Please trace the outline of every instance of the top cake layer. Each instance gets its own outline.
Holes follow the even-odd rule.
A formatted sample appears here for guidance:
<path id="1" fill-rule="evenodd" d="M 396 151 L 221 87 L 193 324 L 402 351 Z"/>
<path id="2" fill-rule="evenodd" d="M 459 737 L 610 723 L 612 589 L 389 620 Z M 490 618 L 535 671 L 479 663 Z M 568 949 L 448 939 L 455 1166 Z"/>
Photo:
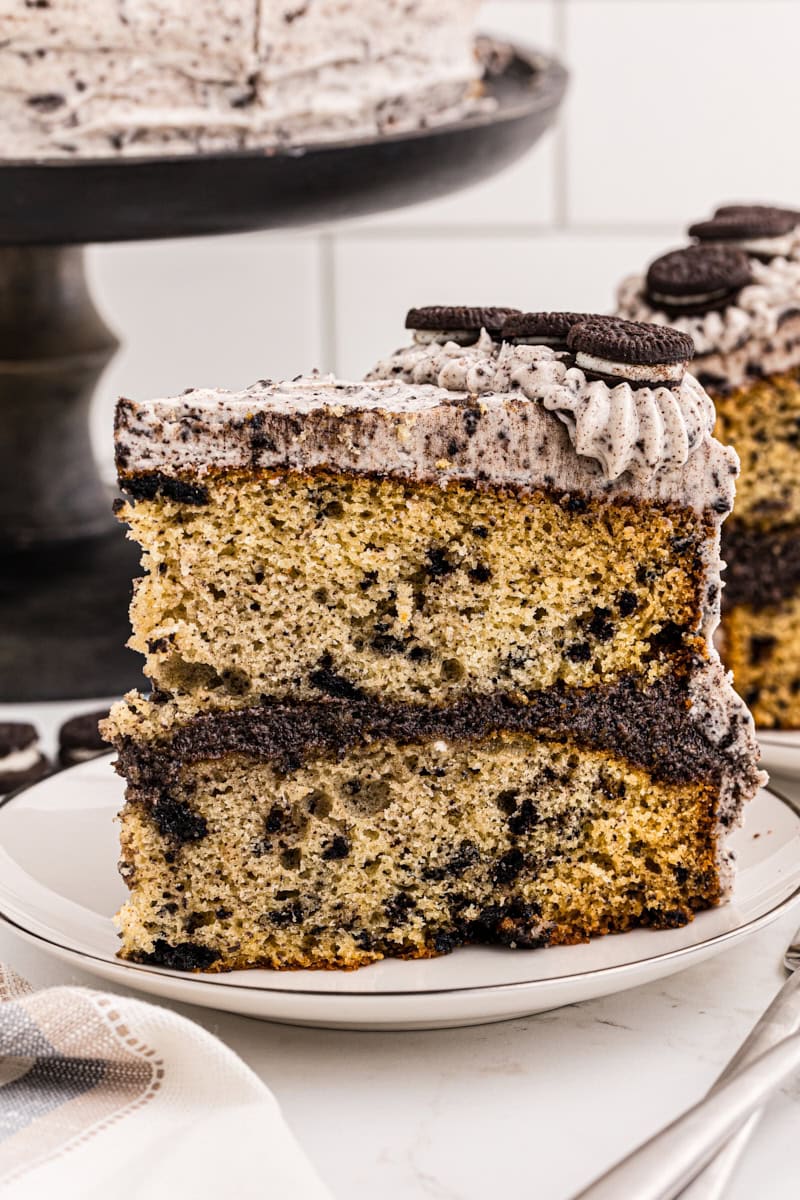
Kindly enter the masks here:
<path id="1" fill-rule="evenodd" d="M 611 385 L 588 377 L 548 347 L 520 347 L 516 355 L 500 356 L 485 341 L 471 366 L 487 375 L 480 390 L 456 371 L 458 391 L 430 384 L 409 384 L 394 377 L 353 384 L 318 376 L 277 383 L 262 381 L 239 393 L 194 389 L 179 397 L 141 402 L 121 400 L 117 412 L 117 466 L 126 487 L 139 475 L 198 477 L 215 471 L 288 469 L 308 471 L 324 467 L 351 473 L 404 477 L 442 484 L 455 479 L 528 489 L 549 488 L 595 496 L 627 496 L 684 505 L 722 517 L 732 505 L 737 458 L 710 436 L 714 410 L 691 375 L 670 386 Z M 449 364 L 456 364 L 463 347 L 444 347 Z M 154 484 L 140 483 L 130 489 L 138 493 Z"/>
<path id="2" fill-rule="evenodd" d="M 0 0 L 0 155 L 11 158 L 81 154 L 173 152 L 374 134 L 376 130 L 450 117 L 464 111 L 466 91 L 480 73 L 472 45 L 477 0 L 317 0 L 300 5 L 293 0 L 192 0 L 123 0 L 50 0 L 46 3 Z"/>

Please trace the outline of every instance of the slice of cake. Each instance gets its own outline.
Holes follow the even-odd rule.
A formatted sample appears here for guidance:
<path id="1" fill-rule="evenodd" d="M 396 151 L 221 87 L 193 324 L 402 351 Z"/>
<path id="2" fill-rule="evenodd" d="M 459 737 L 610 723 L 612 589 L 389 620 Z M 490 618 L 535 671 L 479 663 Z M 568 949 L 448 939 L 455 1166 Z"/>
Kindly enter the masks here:
<path id="1" fill-rule="evenodd" d="M 144 577 L 135 584 L 132 646 L 144 653 L 153 694 L 126 696 L 104 727 L 128 786 L 122 821 L 122 872 L 131 894 L 119 917 L 124 958 L 179 968 L 354 967 L 385 957 L 427 957 L 473 941 L 524 947 L 570 942 L 639 925 L 675 926 L 725 897 L 731 879 L 724 837 L 761 781 L 750 716 L 730 686 L 709 640 L 719 616 L 719 524 L 732 503 L 737 458 L 709 435 L 713 411 L 701 387 L 685 370 L 692 346 L 683 334 L 599 319 L 573 325 L 564 314 L 514 316 L 518 341 L 569 339 L 570 348 L 497 342 L 464 311 L 448 310 L 438 320 L 461 344 L 432 341 L 430 323 L 415 347 L 378 368 L 388 378 L 353 384 L 316 376 L 283 383 L 262 382 L 243 392 L 191 391 L 175 399 L 119 403 L 115 439 L 120 482 L 130 498 L 119 512 L 143 550 Z M 444 358 L 436 383 L 407 383 L 402 364 L 419 349 Z"/>
<path id="2" fill-rule="evenodd" d="M 17 158 L 193 152 L 280 145 L 366 136 L 453 120 L 476 108 L 482 70 L 475 53 L 475 21 L 479 0 L 279 0 L 163 0 L 125 5 L 115 0 L 0 0 L 0 157 Z"/>
<path id="3" fill-rule="evenodd" d="M 628 279 L 620 291 L 620 312 L 630 317 L 672 324 L 692 334 L 697 350 L 695 369 L 715 400 L 718 417 L 716 436 L 737 449 L 742 465 L 734 513 L 723 531 L 722 555 L 727 565 L 723 597 L 722 650 L 740 691 L 752 708 L 757 724 L 765 727 L 800 728 L 800 214 L 759 206 L 725 206 L 714 218 L 691 227 L 696 245 L 664 255 L 651 264 L 645 276 Z"/>

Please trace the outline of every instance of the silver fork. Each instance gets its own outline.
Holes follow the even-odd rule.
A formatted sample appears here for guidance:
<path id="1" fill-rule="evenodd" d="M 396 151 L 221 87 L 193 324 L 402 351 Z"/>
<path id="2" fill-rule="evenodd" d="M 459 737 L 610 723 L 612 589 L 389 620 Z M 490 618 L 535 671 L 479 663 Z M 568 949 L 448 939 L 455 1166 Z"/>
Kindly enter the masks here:
<path id="1" fill-rule="evenodd" d="M 740 1070 L 773 1046 L 800 1028 L 800 930 L 798 930 L 784 955 L 783 963 L 790 976 L 739 1050 L 723 1071 L 709 1093 L 713 1093 Z M 680 1200 L 720 1200 L 747 1144 L 764 1111 L 758 1109 L 745 1122 L 710 1162 L 680 1194 Z"/>
<path id="2" fill-rule="evenodd" d="M 800 929 L 785 952 L 783 963 L 791 975 L 703 1100 L 665 1130 L 648 1140 L 578 1195 L 573 1200 L 604 1200 L 625 1195 L 629 1200 L 645 1197 L 649 1200 L 719 1200 L 762 1113 L 769 1092 L 782 1082 L 774 1075 L 770 1084 L 761 1088 L 759 1103 L 750 1103 L 747 1113 L 743 1108 L 745 1095 L 755 1096 L 754 1084 L 745 1077 L 764 1068 L 764 1056 L 777 1063 L 781 1057 L 780 1043 L 790 1056 L 800 1025 Z M 737 1102 L 739 1115 L 722 1133 L 720 1122 L 724 1113 L 730 1117 Z"/>

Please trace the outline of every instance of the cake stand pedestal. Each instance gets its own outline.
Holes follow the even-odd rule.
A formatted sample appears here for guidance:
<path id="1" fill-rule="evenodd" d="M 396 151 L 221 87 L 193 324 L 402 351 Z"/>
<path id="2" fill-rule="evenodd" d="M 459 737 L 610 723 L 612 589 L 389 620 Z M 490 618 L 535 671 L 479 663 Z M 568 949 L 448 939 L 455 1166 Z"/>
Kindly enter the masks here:
<path id="1" fill-rule="evenodd" d="M 455 124 L 403 134 L 275 152 L 241 152 L 168 158 L 7 162 L 0 165 L 0 681 L 0 702 L 92 697 L 117 694 L 142 682 L 139 657 L 126 649 L 131 580 L 137 573 L 138 553 L 111 516 L 111 495 L 102 482 L 90 446 L 88 412 L 95 385 L 118 344 L 92 303 L 84 270 L 83 246 L 90 243 L 188 236 L 291 226 L 360 215 L 439 196 L 489 176 L 524 153 L 553 122 L 567 78 L 559 64 L 533 51 L 495 54 L 496 68 L 485 81 L 496 107 Z"/>

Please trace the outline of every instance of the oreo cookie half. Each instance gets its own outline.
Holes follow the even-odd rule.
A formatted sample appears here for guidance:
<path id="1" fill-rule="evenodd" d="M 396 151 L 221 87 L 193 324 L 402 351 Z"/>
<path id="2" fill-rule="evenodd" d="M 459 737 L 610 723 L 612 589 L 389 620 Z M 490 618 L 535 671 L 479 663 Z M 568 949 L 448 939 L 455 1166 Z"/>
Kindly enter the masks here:
<path id="1" fill-rule="evenodd" d="M 82 714 L 72 718 L 62 725 L 59 734 L 59 762 L 62 767 L 70 766 L 93 758 L 107 752 L 110 748 L 99 732 L 98 723 L 108 717 L 108 709 Z"/>
<path id="2" fill-rule="evenodd" d="M 594 318 L 573 326 L 568 335 L 568 346 L 575 358 L 575 366 L 592 375 L 640 384 L 666 384 L 680 382 L 694 353 L 693 341 L 689 335 L 670 327 L 619 319 Z"/>
<path id="3" fill-rule="evenodd" d="M 653 261 L 648 269 L 645 282 L 646 296 L 653 305 L 670 314 L 699 314 L 722 308 L 733 301 L 740 290 L 753 280 L 749 258 L 739 247 L 720 244 L 692 245 L 666 254 Z"/>
<path id="4" fill-rule="evenodd" d="M 576 324 L 593 319 L 602 319 L 599 314 L 564 312 L 520 312 L 507 317 L 502 328 L 502 339 L 516 344 L 539 345 L 548 346 L 559 349 L 566 349 L 569 330 Z"/>
<path id="5" fill-rule="evenodd" d="M 32 783 L 46 775 L 49 770 L 49 763 L 39 748 L 39 738 L 36 728 L 29 723 L 15 722 L 1 722 L 0 727 L 0 794 L 4 794 L 24 785 Z"/>
<path id="6" fill-rule="evenodd" d="M 714 217 L 735 217 L 752 215 L 759 216 L 765 213 L 779 212 L 793 217 L 797 223 L 800 223 L 800 211 L 780 206 L 751 203 L 734 204 L 722 205 L 715 209 Z"/>
<path id="7" fill-rule="evenodd" d="M 696 223 L 689 228 L 689 234 L 702 243 L 723 243 L 735 245 L 752 256 L 768 260 L 775 257 L 788 255 L 792 252 L 796 239 L 795 232 L 800 222 L 800 217 L 789 210 L 762 206 L 729 206 L 728 211 L 717 215 L 709 220 Z"/>
<path id="8" fill-rule="evenodd" d="M 406 316 L 405 327 L 414 331 L 416 342 L 453 341 L 467 346 L 477 341 L 483 328 L 498 341 L 503 324 L 508 316 L 518 313 L 518 309 L 507 307 L 430 306 L 410 309 Z"/>

